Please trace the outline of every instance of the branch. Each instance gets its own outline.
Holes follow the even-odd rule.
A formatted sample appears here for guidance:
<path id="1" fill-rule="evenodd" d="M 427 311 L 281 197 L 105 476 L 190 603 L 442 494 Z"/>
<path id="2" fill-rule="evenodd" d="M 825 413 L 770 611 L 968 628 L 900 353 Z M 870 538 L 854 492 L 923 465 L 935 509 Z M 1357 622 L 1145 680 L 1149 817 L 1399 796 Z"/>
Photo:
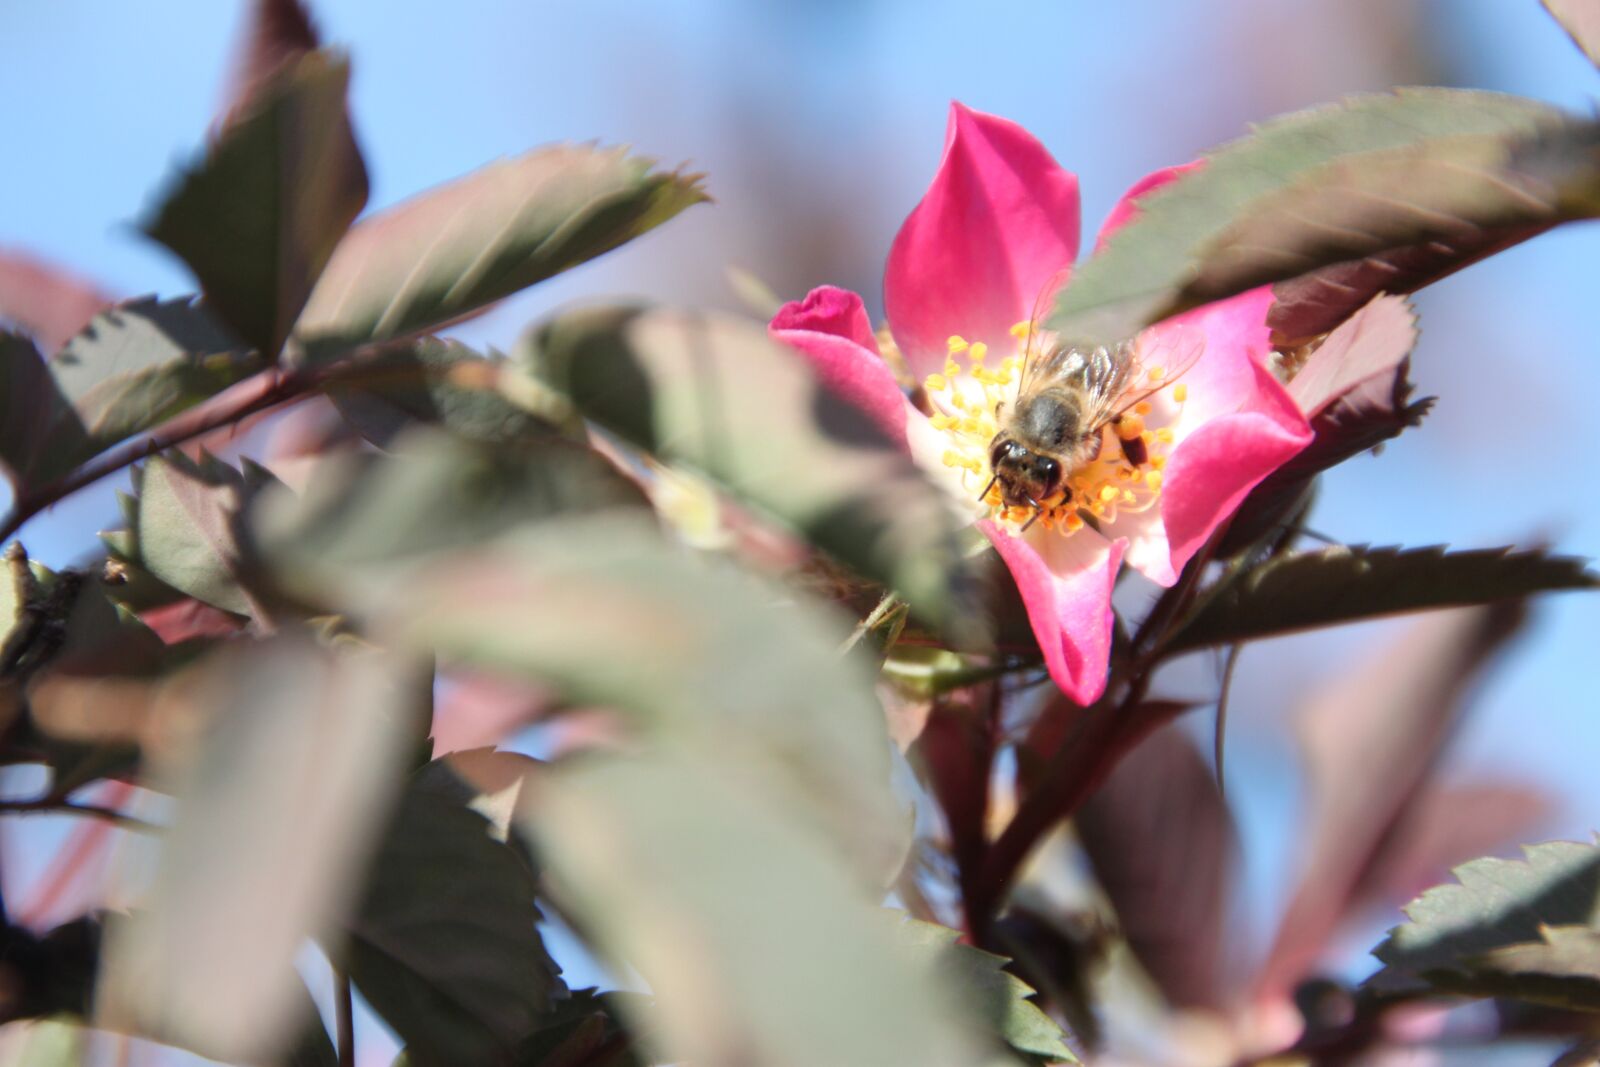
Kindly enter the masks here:
<path id="1" fill-rule="evenodd" d="M 0 815 L 56 814 L 80 816 L 101 819 L 114 824 L 123 829 L 146 834 L 159 834 L 163 828 L 156 824 L 108 806 L 94 804 L 78 803 L 55 797 L 43 797 L 31 800 L 16 800 L 0 801 Z"/>

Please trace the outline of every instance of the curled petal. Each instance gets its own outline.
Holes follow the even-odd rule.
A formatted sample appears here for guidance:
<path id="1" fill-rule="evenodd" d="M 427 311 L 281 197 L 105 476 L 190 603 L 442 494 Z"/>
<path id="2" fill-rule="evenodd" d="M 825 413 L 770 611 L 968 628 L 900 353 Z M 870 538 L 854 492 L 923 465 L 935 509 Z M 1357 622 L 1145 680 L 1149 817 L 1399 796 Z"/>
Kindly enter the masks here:
<path id="1" fill-rule="evenodd" d="M 1114 232 L 1134 219 L 1141 212 L 1137 201 L 1181 176 L 1203 166 L 1203 159 L 1192 162 L 1162 169 L 1145 176 L 1128 189 L 1113 207 L 1102 226 L 1096 240 L 1096 251 L 1101 250 Z"/>
<path id="2" fill-rule="evenodd" d="M 1035 527 L 1038 536 L 1016 536 L 989 520 L 978 524 L 1009 569 L 1015 581 L 1051 677 L 1067 697 L 1085 707 L 1101 696 L 1106 686 L 1113 627 L 1112 592 L 1125 547 L 1123 540 L 1110 540 L 1087 528 L 1068 538 Z"/>
<path id="3" fill-rule="evenodd" d="M 1152 329 L 1198 329 L 1206 338 L 1205 352 L 1183 378 L 1188 396 L 1173 425 L 1175 444 L 1167 464 L 1159 509 L 1121 516 L 1105 530 L 1108 535 L 1128 538 L 1128 563 L 1161 585 L 1171 585 L 1186 563 L 1220 525 L 1228 520 L 1252 487 L 1307 445 L 1313 434 L 1294 401 L 1262 363 L 1269 346 L 1265 316 L 1273 297 L 1266 287 L 1196 309 Z"/>
<path id="4" fill-rule="evenodd" d="M 780 308 L 769 325 L 769 335 L 792 346 L 809 361 L 825 385 L 870 415 L 897 443 L 906 440 L 907 402 L 892 372 L 881 357 L 862 299 L 854 292 L 827 286 L 812 290 L 803 301 L 791 302 Z"/>
<path id="5" fill-rule="evenodd" d="M 885 303 L 890 325 L 909 366 L 919 377 L 937 371 L 944 363 L 947 339 L 954 334 L 993 345 L 1008 344 L 1010 327 L 1029 316 L 1042 289 L 1075 260 L 1079 242 L 1079 196 L 1076 176 L 1062 169 L 1033 136 L 1015 123 L 952 103 L 944 155 L 931 185 L 896 236 L 888 260 L 885 281 Z"/>

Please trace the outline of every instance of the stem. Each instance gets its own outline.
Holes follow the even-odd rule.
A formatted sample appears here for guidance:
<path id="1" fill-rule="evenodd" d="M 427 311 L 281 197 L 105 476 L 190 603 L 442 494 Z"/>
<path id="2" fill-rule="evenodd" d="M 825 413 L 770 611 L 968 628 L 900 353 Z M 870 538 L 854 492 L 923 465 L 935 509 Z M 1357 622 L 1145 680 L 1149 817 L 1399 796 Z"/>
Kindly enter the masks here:
<path id="1" fill-rule="evenodd" d="M 891 591 L 885 593 L 875 608 L 855 627 L 850 635 L 841 645 L 840 654 L 847 653 L 859 643 L 863 637 L 877 627 L 898 605 L 896 594 Z"/>
<path id="2" fill-rule="evenodd" d="M 355 1052 L 353 1026 L 353 998 L 350 978 L 344 967 L 333 965 L 337 1062 L 340 1067 L 355 1067 Z"/>
<path id="3" fill-rule="evenodd" d="M 108 806 L 73 802 L 58 798 L 46 797 L 32 800 L 0 801 L 0 815 L 59 814 L 80 816 L 101 819 L 127 830 L 149 834 L 159 834 L 162 828 L 158 825 Z"/>
<path id="4" fill-rule="evenodd" d="M 62 479 L 29 496 L 18 498 L 0 530 L 0 544 L 10 539 L 34 516 L 75 492 L 144 459 L 284 403 L 304 396 L 331 376 L 327 372 L 269 369 L 192 409 L 175 416 L 143 437 L 124 443 L 94 457 Z"/>

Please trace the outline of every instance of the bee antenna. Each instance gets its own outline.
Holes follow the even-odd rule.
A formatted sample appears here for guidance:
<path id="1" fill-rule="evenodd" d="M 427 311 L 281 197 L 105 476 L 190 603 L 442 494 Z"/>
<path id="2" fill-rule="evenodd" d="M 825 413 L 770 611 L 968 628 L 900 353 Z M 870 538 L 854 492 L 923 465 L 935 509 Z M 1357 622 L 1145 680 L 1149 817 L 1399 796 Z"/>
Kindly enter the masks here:
<path id="1" fill-rule="evenodd" d="M 996 483 L 998 476 L 996 472 L 991 478 L 985 486 L 980 492 L 979 497 L 980 501 L 986 498 L 990 490 Z"/>
<path id="2" fill-rule="evenodd" d="M 1032 525 L 1038 521 L 1042 514 L 1042 506 L 1030 497 L 1029 501 L 1034 507 L 1034 513 L 1024 525 L 1017 531 L 1020 533 L 1026 532 Z"/>

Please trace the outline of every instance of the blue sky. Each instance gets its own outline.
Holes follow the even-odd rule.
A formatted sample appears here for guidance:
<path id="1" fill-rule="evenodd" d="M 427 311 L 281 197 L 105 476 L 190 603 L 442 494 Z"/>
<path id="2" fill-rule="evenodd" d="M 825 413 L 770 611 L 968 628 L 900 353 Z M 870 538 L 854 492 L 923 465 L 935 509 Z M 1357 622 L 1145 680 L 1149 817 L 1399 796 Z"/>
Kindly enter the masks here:
<path id="1" fill-rule="evenodd" d="M 315 5 L 326 38 L 354 52 L 353 108 L 373 179 L 372 206 L 382 206 L 482 163 L 554 139 L 601 139 L 706 170 L 717 205 L 696 209 L 639 244 L 505 305 L 464 332 L 470 340 L 507 345 L 530 319 L 558 304 L 622 293 L 669 301 L 733 305 L 722 270 L 736 263 L 773 282 L 786 297 L 825 281 L 861 288 L 874 303 L 887 242 L 932 175 L 951 98 L 1022 121 L 1081 177 L 1089 227 L 1138 176 L 1243 132 L 1247 122 L 1354 91 L 1423 79 L 1517 92 L 1588 111 L 1600 79 L 1532 0 L 1152 2 L 1138 5 L 913 0 L 786 2 L 775 0 L 568 0 L 535 4 L 324 1 Z M 1441 397 L 1430 421 L 1374 459 L 1361 457 L 1328 477 L 1314 525 L 1349 542 L 1487 546 L 1546 537 L 1564 552 L 1600 556 L 1595 310 L 1591 305 L 1600 230 L 1584 225 L 1547 236 L 1447 281 L 1421 298 L 1423 338 L 1414 363 L 1420 392 Z M 131 226 L 171 168 L 196 150 L 223 87 L 223 73 L 244 4 L 190 1 L 140 5 L 54 0 L 0 6 L 0 90 L 8 161 L 0 171 L 0 241 L 74 266 L 120 295 L 191 291 L 184 269 Z M 1580 837 L 1600 822 L 1600 685 L 1591 669 L 1600 598 L 1568 595 L 1542 605 L 1533 635 L 1490 682 L 1450 761 L 1455 773 L 1515 773 L 1548 787 L 1564 802 L 1548 834 Z M 1252 894 L 1270 897 L 1279 878 L 1295 800 L 1285 766 L 1292 679 L 1326 676 L 1392 631 L 1380 626 L 1301 638 L 1246 653 L 1239 681 L 1232 778 L 1252 841 Z M 24 534 L 33 553 L 57 564 L 77 556 L 112 515 L 106 490 L 40 518 Z"/>

